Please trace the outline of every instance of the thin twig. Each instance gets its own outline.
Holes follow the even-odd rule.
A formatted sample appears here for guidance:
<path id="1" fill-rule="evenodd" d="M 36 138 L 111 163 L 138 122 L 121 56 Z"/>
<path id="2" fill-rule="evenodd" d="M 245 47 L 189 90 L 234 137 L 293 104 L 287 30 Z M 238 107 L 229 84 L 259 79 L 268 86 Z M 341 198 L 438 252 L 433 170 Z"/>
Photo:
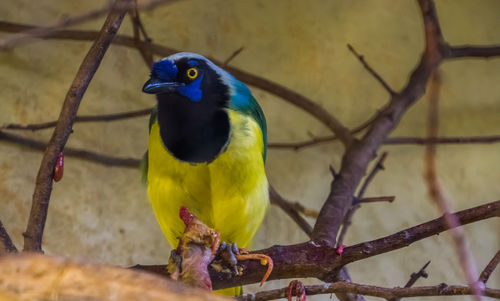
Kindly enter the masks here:
<path id="1" fill-rule="evenodd" d="M 293 206 L 290 202 L 285 199 L 275 190 L 273 186 L 269 185 L 269 192 L 271 203 L 278 206 L 294 220 L 301 229 L 305 232 L 308 237 L 311 235 L 312 229 L 308 222 L 303 218 Z"/>
<path id="2" fill-rule="evenodd" d="M 347 45 L 347 46 L 350 52 L 354 54 L 362 64 L 367 71 L 378 81 L 391 96 L 396 94 L 396 93 L 387 83 L 370 65 L 366 62 L 363 55 L 358 54 L 356 50 L 354 49 L 352 45 L 348 44 Z"/>
<path id="3" fill-rule="evenodd" d="M 41 246 L 43 234 L 53 182 L 53 172 L 58 156 L 62 152 L 72 130 L 73 123 L 81 100 L 87 88 L 114 36 L 118 30 L 124 17 L 125 11 L 113 11 L 109 13 L 97 39 L 93 44 L 83 61 L 65 98 L 58 121 L 43 157 L 37 177 L 28 224 L 24 236 L 24 250 L 42 252 Z M 117 5 L 123 1 L 117 0 Z"/>
<path id="4" fill-rule="evenodd" d="M 314 137 L 310 140 L 302 142 L 282 143 L 277 142 L 273 143 L 268 143 L 268 148 L 291 148 L 297 151 L 301 149 L 323 143 L 335 141 L 339 139 L 337 136 L 333 135 L 334 136 Z M 375 121 L 378 116 L 376 115 L 371 118 L 360 125 L 356 127 L 350 131 L 351 135 L 357 134 L 367 128 Z"/>
<path id="5" fill-rule="evenodd" d="M 345 215 L 343 220 L 342 225 L 341 231 L 337 240 L 337 246 L 341 246 L 343 242 L 348 229 L 352 222 L 352 218 L 354 214 L 360 207 L 360 201 L 356 202 L 356 200 L 360 200 L 362 199 L 367 188 L 378 172 L 385 169 L 384 165 L 383 165 L 388 153 L 384 152 L 374 166 L 366 178 L 361 187 L 356 197 L 353 197 L 352 203 L 350 207 Z"/>
<path id="6" fill-rule="evenodd" d="M 395 196 L 382 196 L 380 197 L 370 197 L 358 199 L 355 200 L 356 203 L 365 203 L 382 202 L 387 202 L 391 203 L 395 200 Z"/>
<path id="7" fill-rule="evenodd" d="M 119 113 L 108 114 L 94 115 L 82 115 L 75 118 L 75 123 L 82 122 L 106 122 L 127 119 L 139 117 L 148 115 L 152 112 L 150 108 L 148 109 L 144 109 L 125 112 Z M 57 121 L 51 121 L 49 122 L 40 123 L 34 124 L 25 124 L 27 125 L 13 123 L 0 126 L 0 131 L 5 129 L 14 130 L 29 130 L 34 131 L 56 127 Z"/>
<path id="8" fill-rule="evenodd" d="M 470 58 L 489 58 L 498 57 L 500 54 L 500 46 L 496 45 L 497 46 L 455 46 L 447 48 L 446 57 L 447 59 Z"/>
<path id="9" fill-rule="evenodd" d="M 373 180 L 376 175 L 379 171 L 385 170 L 385 168 L 384 163 L 388 155 L 388 152 L 383 152 L 379 159 L 376 163 L 371 171 L 368 176 L 367 176 L 358 193 L 357 198 L 360 199 L 363 197 L 368 187 Z"/>
<path id="10" fill-rule="evenodd" d="M 479 144 L 500 143 L 500 135 L 492 135 L 490 136 L 475 136 L 453 137 L 420 138 L 421 137 L 394 137 L 388 138 L 383 141 L 383 144 L 388 145 L 426 145 L 431 143 L 434 144 Z M 336 136 L 328 135 L 330 136 L 320 136 L 312 138 L 313 139 L 297 142 L 272 142 L 268 144 L 268 148 L 277 148 L 298 150 L 304 148 L 314 146 L 325 143 L 336 141 Z"/>
<path id="11" fill-rule="evenodd" d="M 124 1 L 121 3 L 117 4 L 113 2 L 105 5 L 102 7 L 79 15 L 66 18 L 63 19 L 50 26 L 33 28 L 19 33 L 8 36 L 0 40 L 0 49 L 10 49 L 21 44 L 26 43 L 38 38 L 44 38 L 52 34 L 53 32 L 63 28 L 76 25 L 87 21 L 92 20 L 111 12 L 122 13 L 126 12 L 135 7 L 134 1 Z M 175 2 L 177 0 L 153 0 L 151 1 L 137 5 L 137 9 L 144 10 L 148 10 L 153 9 L 163 4 Z"/>
<path id="12" fill-rule="evenodd" d="M 450 228 L 454 228 L 450 231 L 459 257 L 459 260 L 468 283 L 473 291 L 477 301 L 481 300 L 482 288 L 476 281 L 478 277 L 477 267 L 467 246 L 466 242 L 466 238 L 458 220 L 454 216 L 449 214 L 451 211 L 451 204 L 441 187 L 440 183 L 437 176 L 435 160 L 436 156 L 436 144 L 430 144 L 426 146 L 425 159 L 425 177 L 431 198 L 445 217 L 446 222 Z M 428 128 L 427 130 L 429 138 L 437 137 L 439 124 L 438 117 L 438 109 L 439 93 L 441 85 L 441 80 L 437 69 L 433 75 L 431 81 L 429 96 Z"/>
<path id="13" fill-rule="evenodd" d="M 133 28 L 133 35 L 136 45 L 136 47 L 140 53 L 148 68 L 151 69 L 153 64 L 153 57 L 149 51 L 144 47 L 141 38 L 141 34 L 143 34 L 146 42 L 150 43 L 152 41 L 147 34 L 143 24 L 140 19 L 139 11 L 137 5 L 137 0 L 134 0 L 134 8 L 130 10 L 129 14 L 132 22 Z"/>
<path id="14" fill-rule="evenodd" d="M 64 150 L 65 157 L 74 157 L 111 167 L 123 167 L 136 169 L 140 166 L 141 159 L 117 157 L 115 156 L 111 156 L 95 152 L 84 149 L 65 147 Z M 44 152 L 47 147 L 47 143 L 24 137 L 14 134 L 0 131 L 0 140 L 20 145 Z"/>
<path id="15" fill-rule="evenodd" d="M 436 296 L 446 296 L 473 295 L 474 293 L 469 287 L 461 285 L 452 285 L 442 284 L 433 286 L 429 286 L 402 288 L 400 287 L 389 288 L 346 282 L 337 282 L 333 283 L 305 286 L 306 295 L 328 294 L 341 292 L 346 293 L 353 293 L 383 298 L 385 299 L 413 297 Z M 247 294 L 235 298 L 239 301 L 259 301 L 274 300 L 287 297 L 286 292 L 288 287 L 279 289 Z M 500 298 L 500 290 L 496 289 L 486 288 L 483 295 L 494 298 Z"/>
<path id="16" fill-rule="evenodd" d="M 292 207 L 293 208 L 297 211 L 308 217 L 315 218 L 319 215 L 319 211 L 303 206 L 300 202 L 289 202 Z"/>
<path id="17" fill-rule="evenodd" d="M 5 254 L 8 253 L 14 253 L 18 252 L 17 248 L 16 247 L 13 243 L 11 239 L 3 225 L 1 221 L 0 222 L 0 256 Z"/>
<path id="18" fill-rule="evenodd" d="M 459 137 L 437 137 L 433 138 L 403 137 L 395 137 L 389 138 L 384 141 L 384 144 L 391 145 L 402 145 L 415 144 L 419 145 L 438 144 L 474 144 L 478 143 L 481 144 L 496 143 L 500 142 L 500 135 L 493 135 L 491 136 L 481 136 Z"/>
<path id="19" fill-rule="evenodd" d="M 410 276 L 410 278 L 404 287 L 407 288 L 412 287 L 416 282 L 419 278 L 427 278 L 428 276 L 427 272 L 425 270 L 430 263 L 432 261 L 428 261 L 417 273 L 412 273 Z M 401 299 L 398 297 L 393 298 L 389 299 L 389 301 L 398 301 Z"/>
<path id="20" fill-rule="evenodd" d="M 428 276 L 427 272 L 425 270 L 430 263 L 432 261 L 428 261 L 417 273 L 412 273 L 409 280 L 405 285 L 404 287 L 412 287 L 416 282 L 419 278 L 427 278 Z"/>
<path id="21" fill-rule="evenodd" d="M 221 67 L 224 68 L 236 57 L 244 50 L 244 45 L 233 52 L 223 63 Z"/>
<path id="22" fill-rule="evenodd" d="M 485 283 L 487 282 L 490 276 L 500 262 L 500 249 L 491 260 L 481 273 L 479 277 L 478 281 Z"/>
<path id="23" fill-rule="evenodd" d="M 314 241 L 331 246 L 335 246 L 338 233 L 347 211 L 352 203 L 352 197 L 366 171 L 368 165 L 373 159 L 380 145 L 397 125 L 407 111 L 424 93 L 430 75 L 437 67 L 442 60 L 441 50 L 444 43 L 434 6 L 432 0 L 419 0 L 419 4 L 423 21 L 426 42 L 424 52 L 418 65 L 412 73 L 406 86 L 398 93 L 393 95 L 383 111 L 376 113 L 377 117 L 364 136 L 349 147 L 342 158 L 342 162 L 338 177 L 332 181 L 330 192 L 321 210 L 313 230 L 312 237 Z"/>

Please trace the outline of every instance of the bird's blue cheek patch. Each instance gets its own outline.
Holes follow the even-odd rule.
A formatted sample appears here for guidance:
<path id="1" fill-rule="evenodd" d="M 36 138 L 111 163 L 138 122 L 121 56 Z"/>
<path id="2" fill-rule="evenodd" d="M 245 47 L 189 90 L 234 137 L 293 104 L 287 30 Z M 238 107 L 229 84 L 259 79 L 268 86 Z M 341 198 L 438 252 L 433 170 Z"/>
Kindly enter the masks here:
<path id="1" fill-rule="evenodd" d="M 178 92 L 182 95 L 186 97 L 195 102 L 199 102 L 201 100 L 202 96 L 201 83 L 203 78 L 203 74 L 201 76 L 190 84 L 178 88 Z"/>

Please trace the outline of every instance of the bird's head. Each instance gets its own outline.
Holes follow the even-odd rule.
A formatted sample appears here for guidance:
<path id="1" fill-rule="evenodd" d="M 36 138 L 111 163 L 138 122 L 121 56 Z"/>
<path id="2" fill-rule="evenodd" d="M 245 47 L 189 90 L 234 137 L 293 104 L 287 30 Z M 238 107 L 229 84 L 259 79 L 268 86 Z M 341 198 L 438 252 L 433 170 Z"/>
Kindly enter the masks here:
<path id="1" fill-rule="evenodd" d="M 186 101 L 195 102 L 200 102 L 204 99 L 215 98 L 218 106 L 222 105 L 229 100 L 230 89 L 231 83 L 234 79 L 230 74 L 223 70 L 201 55 L 187 52 L 182 52 L 167 57 L 157 62 L 153 65 L 150 78 L 143 86 L 143 92 L 156 95 L 173 94 L 184 97 Z"/>
<path id="2" fill-rule="evenodd" d="M 231 128 L 227 109 L 231 107 L 232 99 L 236 92 L 235 83 L 239 82 L 228 73 L 201 55 L 187 52 L 182 52 L 167 57 L 157 62 L 153 66 L 149 80 L 143 85 L 143 92 L 156 95 L 157 103 L 157 118 L 161 138 L 164 146 L 175 158 L 192 163 L 210 162 L 219 154 L 224 151 L 229 143 Z"/>

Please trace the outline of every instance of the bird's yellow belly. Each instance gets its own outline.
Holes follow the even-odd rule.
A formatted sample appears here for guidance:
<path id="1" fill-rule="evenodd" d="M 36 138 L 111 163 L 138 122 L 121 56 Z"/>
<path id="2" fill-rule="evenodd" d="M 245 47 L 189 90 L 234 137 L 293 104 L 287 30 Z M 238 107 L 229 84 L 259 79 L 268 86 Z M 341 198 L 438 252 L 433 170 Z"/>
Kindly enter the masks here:
<path id="1" fill-rule="evenodd" d="M 183 223 L 179 217 L 179 207 L 185 206 L 202 221 L 220 232 L 222 240 L 231 243 L 235 242 L 241 247 L 247 247 L 262 221 L 269 202 L 268 195 L 268 185 L 265 173 L 262 154 L 263 146 L 262 134 L 258 125 L 252 118 L 232 110 L 228 110 L 231 122 L 231 138 L 227 150 L 210 163 L 193 164 L 179 161 L 167 152 L 160 138 L 158 123 L 153 124 L 150 133 L 148 153 L 148 194 L 157 219 L 165 235 L 172 247 L 176 247 L 178 238 L 185 228 Z"/>

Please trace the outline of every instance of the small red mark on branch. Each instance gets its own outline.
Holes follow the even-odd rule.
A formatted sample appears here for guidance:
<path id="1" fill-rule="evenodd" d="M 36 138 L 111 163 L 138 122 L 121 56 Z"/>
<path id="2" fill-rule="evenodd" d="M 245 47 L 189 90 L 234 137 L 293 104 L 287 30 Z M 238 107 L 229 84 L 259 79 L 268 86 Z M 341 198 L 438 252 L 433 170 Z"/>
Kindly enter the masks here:
<path id="1" fill-rule="evenodd" d="M 343 252 L 345 247 L 347 246 L 345 245 L 341 245 L 336 249 L 336 253 L 339 255 L 342 255 Z"/>
<path id="2" fill-rule="evenodd" d="M 64 156 L 63 152 L 60 152 L 58 157 L 57 160 L 54 170 L 53 180 L 56 182 L 60 181 L 62 179 L 64 171 Z"/>

